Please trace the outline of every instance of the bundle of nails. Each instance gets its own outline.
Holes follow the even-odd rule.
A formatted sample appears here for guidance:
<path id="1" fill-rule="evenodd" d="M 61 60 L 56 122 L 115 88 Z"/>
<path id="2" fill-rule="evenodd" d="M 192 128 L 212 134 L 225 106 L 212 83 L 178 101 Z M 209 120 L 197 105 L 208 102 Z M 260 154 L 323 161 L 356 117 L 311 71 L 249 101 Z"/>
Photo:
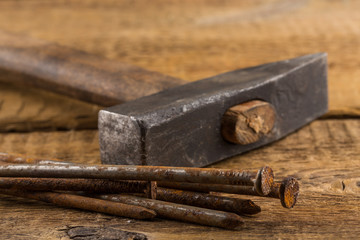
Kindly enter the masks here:
<path id="1" fill-rule="evenodd" d="M 125 217 L 139 219 L 149 219 L 158 217 L 230 229 L 235 229 L 244 223 L 240 215 L 252 215 L 260 212 L 261 208 L 252 201 L 238 198 L 225 196 L 220 193 L 260 196 L 280 199 L 282 206 L 286 208 L 291 208 L 295 205 L 299 191 L 299 184 L 295 178 L 289 177 L 280 182 L 275 182 L 272 168 L 264 167 L 256 172 L 225 169 L 193 168 L 147 166 L 93 165 L 83 165 L 67 162 L 52 160 L 34 159 L 0 152 L 0 194 L 10 195 L 25 198 L 29 198 L 62 206 L 100 212 Z"/>

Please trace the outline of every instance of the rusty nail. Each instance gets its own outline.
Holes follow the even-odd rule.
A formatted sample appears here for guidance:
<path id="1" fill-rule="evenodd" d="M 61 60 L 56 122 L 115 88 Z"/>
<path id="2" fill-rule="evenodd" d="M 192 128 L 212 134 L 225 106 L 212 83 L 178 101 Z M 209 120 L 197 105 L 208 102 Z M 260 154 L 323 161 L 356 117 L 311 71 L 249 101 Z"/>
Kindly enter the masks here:
<path id="1" fill-rule="evenodd" d="M 241 217 L 234 213 L 232 213 L 214 210 L 190 206 L 151 199 L 148 199 L 134 196 L 120 195 L 99 195 L 98 197 L 105 200 L 109 200 L 122 203 L 140 206 L 150 209 L 154 210 L 157 214 L 157 216 L 172 219 L 204 225 L 211 226 L 219 227 L 229 229 L 234 229 L 238 227 L 244 223 Z"/>
<path id="2" fill-rule="evenodd" d="M 152 210 L 148 209 L 144 207 L 115 202 L 92 198 L 70 194 L 65 193 L 43 192 L 29 192 L 20 190 L 16 190 L 0 189 L 0 194 L 10 195 L 18 197 L 27 198 L 45 202 L 54 204 L 65 207 L 75 208 L 87 210 L 109 214 L 123 217 L 127 217 L 137 219 L 151 219 L 156 216 L 156 212 Z"/>
<path id="3" fill-rule="evenodd" d="M 214 192 L 234 193 L 236 194 L 247 186 L 234 185 L 224 184 L 215 184 L 197 183 L 177 182 L 163 181 L 159 181 L 158 184 L 159 187 L 163 187 L 172 188 L 191 191 L 198 192 L 205 192 L 205 193 L 213 191 Z M 272 169 L 268 167 L 262 167 L 258 172 L 256 177 L 255 186 L 251 186 L 251 190 L 252 189 L 256 190 L 258 195 L 267 195 L 271 192 L 272 186 L 274 183 L 274 177 Z"/>
<path id="4" fill-rule="evenodd" d="M 219 184 L 209 184 L 193 183 L 171 182 L 158 182 L 158 186 L 161 187 L 173 188 L 178 189 L 191 191 L 204 192 L 206 193 L 211 192 L 219 192 L 235 194 L 259 196 L 275 198 L 280 199 L 282 206 L 286 208 L 291 208 L 295 206 L 299 192 L 299 183 L 296 179 L 292 177 L 288 177 L 281 182 L 276 182 L 272 185 L 270 193 L 266 195 L 259 194 L 257 190 L 253 187 L 249 186 L 223 185 Z"/>
<path id="5" fill-rule="evenodd" d="M 273 186 L 272 190 L 269 195 L 270 197 L 279 198 L 280 198 L 282 206 L 286 208 L 293 208 L 296 204 L 299 193 L 299 187 L 300 189 L 299 183 L 295 178 L 291 177 L 286 177 L 281 183 L 277 183 Z"/>
<path id="6" fill-rule="evenodd" d="M 255 214 L 261 211 L 260 207 L 256 205 L 250 200 L 246 200 L 216 196 L 208 194 L 161 188 L 157 188 L 157 182 L 135 181 L 116 181 L 105 179 L 71 179 L 49 178 L 0 178 L 0 188 L 15 189 L 23 189 L 29 191 L 54 191 L 58 190 L 65 191 L 82 191 L 94 193 L 145 193 L 148 198 L 202 207 L 207 208 L 232 212 L 240 214 Z"/>
<path id="7" fill-rule="evenodd" d="M 67 165 L 74 165 L 74 163 L 57 160 L 52 160 L 33 158 L 27 158 L 21 155 L 16 154 L 0 153 L 0 162 L 2 161 L 8 163 L 16 163 L 20 164 L 27 163 L 33 163 L 41 165 L 42 164 Z M 272 169 L 266 166 L 262 168 L 257 172 L 255 177 L 255 173 L 252 174 L 255 179 L 255 186 L 259 194 L 266 195 L 270 193 L 273 182 L 274 177 Z M 154 195 L 152 194 L 156 188 L 155 182 L 151 182 L 152 185 L 148 186 L 147 192 L 150 194 L 148 197 L 154 199 L 155 199 Z"/>
<path id="8" fill-rule="evenodd" d="M 271 192 L 265 197 L 280 199 L 282 206 L 286 208 L 293 208 L 297 202 L 297 198 L 299 194 L 299 183 L 295 178 L 291 177 L 286 177 L 283 181 L 274 183 L 271 189 Z M 240 194 L 259 196 L 262 196 L 257 193 L 257 192 L 253 187 L 243 186 L 239 186 L 237 193 Z"/>
<path id="9" fill-rule="evenodd" d="M 150 190 L 149 196 L 156 197 L 156 191 L 151 187 L 151 183 L 144 181 L 131 181 L 133 180 L 124 181 L 118 180 L 118 181 L 106 179 L 79 179 L 45 178 L 0 178 L 0 188 L 15 189 L 21 189 L 30 191 L 81 191 L 97 193 L 148 193 L 147 189 L 153 190 L 153 194 Z"/>
<path id="10" fill-rule="evenodd" d="M 159 200 L 194 206 L 222 211 L 231 212 L 242 215 L 245 214 L 256 214 L 261 212 L 261 208 L 252 201 L 242 199 L 211 195 L 212 194 L 201 193 L 181 190 L 169 189 L 158 187 L 157 190 L 157 199 Z"/>
<path id="11" fill-rule="evenodd" d="M 86 178 L 109 179 L 132 180 L 159 181 L 167 181 L 205 183 L 231 184 L 238 185 L 255 186 L 256 190 L 261 194 L 266 194 L 270 192 L 273 181 L 273 176 L 271 168 L 265 167 L 256 172 L 226 169 L 218 169 L 202 168 L 149 166 L 115 165 L 82 165 L 78 164 L 66 165 L 42 165 L 20 164 L 7 164 L 5 165 L 0 165 L 0 177 L 30 177 L 51 178 L 55 177 L 60 178 Z"/>

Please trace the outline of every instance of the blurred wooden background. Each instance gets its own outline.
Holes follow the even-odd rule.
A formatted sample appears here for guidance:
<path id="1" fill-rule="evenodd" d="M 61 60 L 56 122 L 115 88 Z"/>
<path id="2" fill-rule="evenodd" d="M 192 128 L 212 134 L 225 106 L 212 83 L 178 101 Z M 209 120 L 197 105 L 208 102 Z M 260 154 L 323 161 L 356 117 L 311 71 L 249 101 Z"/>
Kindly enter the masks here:
<path id="1" fill-rule="evenodd" d="M 171 239 L 181 235 L 184 239 L 281 238 L 342 238 L 358 237 L 360 220 L 360 120 L 360 2 L 353 0 L 258 0 L 248 1 L 226 0 L 203 0 L 105 1 L 85 0 L 80 1 L 6 0 L 0 2 L 0 29 L 28 35 L 117 60 L 130 63 L 177 77 L 192 81 L 239 68 L 251 66 L 317 52 L 327 52 L 329 59 L 329 91 L 330 111 L 328 115 L 280 141 L 271 145 L 219 163 L 213 166 L 255 169 L 266 164 L 273 168 L 278 179 L 292 174 L 301 180 L 301 195 L 298 205 L 292 210 L 282 209 L 279 202 L 258 198 L 250 198 L 263 207 L 263 212 L 257 216 L 245 219 L 246 225 L 242 231 L 235 232 L 164 220 L 152 222 L 138 221 L 79 211 L 64 209 L 35 202 L 7 197 L 0 197 L 0 209 L 2 217 L 0 239 L 70 239 L 68 229 L 74 226 L 109 226 L 118 229 L 143 233 L 153 239 Z M 21 153 L 34 156 L 58 158 L 76 162 L 99 162 L 96 122 L 99 107 L 48 92 L 0 83 L 0 151 Z"/>

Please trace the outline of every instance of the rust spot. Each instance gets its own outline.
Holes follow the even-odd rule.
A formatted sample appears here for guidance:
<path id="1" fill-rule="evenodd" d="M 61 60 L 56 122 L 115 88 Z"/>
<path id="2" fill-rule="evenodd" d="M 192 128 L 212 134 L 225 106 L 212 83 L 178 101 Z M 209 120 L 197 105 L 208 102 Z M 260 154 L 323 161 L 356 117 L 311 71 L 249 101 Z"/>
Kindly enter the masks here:
<path id="1" fill-rule="evenodd" d="M 296 179 L 292 177 L 287 177 L 289 178 L 284 179 L 280 186 L 280 199 L 283 206 L 283 207 L 288 208 L 293 208 L 295 205 L 296 204 L 299 193 L 299 187 L 300 189 L 299 183 Z"/>

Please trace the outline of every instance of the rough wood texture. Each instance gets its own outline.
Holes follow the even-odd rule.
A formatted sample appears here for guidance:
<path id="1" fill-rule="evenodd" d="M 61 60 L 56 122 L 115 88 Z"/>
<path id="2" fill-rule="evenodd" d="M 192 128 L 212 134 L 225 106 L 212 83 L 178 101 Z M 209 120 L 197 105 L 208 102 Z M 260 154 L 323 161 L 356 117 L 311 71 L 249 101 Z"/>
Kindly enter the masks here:
<path id="1" fill-rule="evenodd" d="M 157 219 L 153 222 L 132 220 L 70 209 L 65 209 L 28 200 L 6 197 L 0 197 L 0 209 L 2 216 L 0 237 L 6 239 L 70 239 L 65 230 L 72 226 L 99 227 L 110 227 L 115 229 L 142 233 L 153 239 L 169 239 L 176 238 L 180 234 L 185 239 L 198 239 L 211 238 L 216 239 L 253 238 L 332 238 L 356 238 L 360 233 L 358 226 L 360 222 L 360 177 L 360 120 L 322 120 L 315 122 L 282 140 L 269 146 L 251 152 L 219 163 L 213 167 L 249 168 L 254 170 L 264 165 L 272 166 L 278 180 L 288 175 L 292 175 L 300 179 L 301 191 L 297 205 L 292 210 L 284 209 L 281 205 L 280 200 L 255 197 L 248 197 L 262 207 L 262 213 L 250 218 L 246 218 L 244 228 L 239 232 L 228 231 L 215 228 L 210 228 L 184 223 Z M 69 161 L 84 162 L 99 162 L 97 139 L 96 131 L 22 133 L 0 134 L 0 151 L 8 151 L 40 156 L 50 156 Z"/>

